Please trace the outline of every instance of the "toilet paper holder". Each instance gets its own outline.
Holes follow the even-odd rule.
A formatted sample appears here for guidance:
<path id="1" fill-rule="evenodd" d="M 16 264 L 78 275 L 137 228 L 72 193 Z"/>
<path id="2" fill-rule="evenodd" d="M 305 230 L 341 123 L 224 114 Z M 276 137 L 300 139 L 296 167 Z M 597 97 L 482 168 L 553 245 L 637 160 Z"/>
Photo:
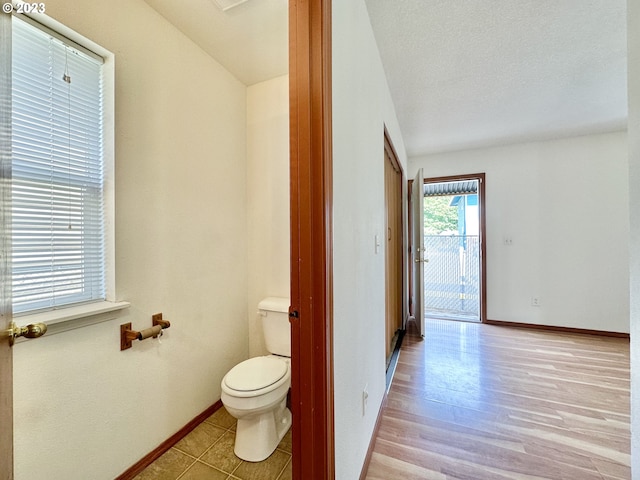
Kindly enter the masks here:
<path id="1" fill-rule="evenodd" d="M 120 349 L 121 351 L 132 347 L 132 343 L 135 339 L 141 341 L 151 337 L 156 338 L 162 335 L 162 330 L 170 327 L 170 322 L 162 319 L 162 313 L 152 315 L 152 327 L 138 331 L 132 330 L 132 326 L 131 322 L 120 325 Z"/>

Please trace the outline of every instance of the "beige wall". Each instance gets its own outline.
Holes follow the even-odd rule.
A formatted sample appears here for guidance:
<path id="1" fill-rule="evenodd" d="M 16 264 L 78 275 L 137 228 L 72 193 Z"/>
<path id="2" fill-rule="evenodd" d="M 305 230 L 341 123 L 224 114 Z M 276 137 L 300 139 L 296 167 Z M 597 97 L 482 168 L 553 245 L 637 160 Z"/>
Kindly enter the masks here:
<path id="1" fill-rule="evenodd" d="M 385 389 L 385 263 L 384 248 L 375 253 L 375 235 L 384 238 L 384 125 L 388 129 L 402 165 L 406 169 L 406 155 L 364 0 L 340 0 L 332 4 L 333 56 L 333 192 L 334 198 L 333 219 L 334 379 L 336 480 L 353 480 L 359 477 Z M 368 406 L 364 413 L 362 399 L 365 386 L 369 392 Z"/>
<path id="2" fill-rule="evenodd" d="M 110 321 L 16 345 L 14 349 L 15 371 L 15 452 L 16 480 L 112 479 L 119 474 L 220 398 L 220 379 L 233 365 L 248 357 L 247 295 L 246 88 L 141 0 L 88 1 L 50 0 L 45 4 L 49 15 L 116 54 L 116 237 L 117 299 L 131 302 L 131 308 Z M 131 350 L 119 351 L 119 324 L 132 321 L 135 330 L 148 327 L 155 312 L 161 312 L 173 323 L 161 341 L 136 342 Z"/>
<path id="3" fill-rule="evenodd" d="M 636 480 L 640 479 L 640 2 L 629 0 L 627 16 L 628 20 L 628 77 L 629 99 L 628 134 L 629 144 L 629 198 L 631 227 L 630 246 L 630 265 L 631 279 L 630 284 L 631 306 L 631 422 L 632 440 L 631 444 L 632 464 L 632 478 Z"/>
<path id="4" fill-rule="evenodd" d="M 411 158 L 408 169 L 411 175 L 422 166 L 426 177 L 486 172 L 487 318 L 496 320 L 619 332 L 629 332 L 628 248 L 628 157 L 626 132 L 612 133 L 465 151 Z M 541 306 L 537 307 L 531 305 L 531 297 L 539 297 Z M 504 245 L 504 238 L 512 239 L 512 245 Z"/>
<path id="5" fill-rule="evenodd" d="M 289 191 L 289 91 L 288 74 L 274 79 L 250 86 L 247 90 L 247 169 L 248 251 L 247 258 L 249 267 L 248 284 L 248 311 L 250 346 L 250 357 L 267 354 L 264 345 L 260 317 L 257 313 L 257 306 L 260 300 L 268 296 L 289 297 L 290 258 Z"/>

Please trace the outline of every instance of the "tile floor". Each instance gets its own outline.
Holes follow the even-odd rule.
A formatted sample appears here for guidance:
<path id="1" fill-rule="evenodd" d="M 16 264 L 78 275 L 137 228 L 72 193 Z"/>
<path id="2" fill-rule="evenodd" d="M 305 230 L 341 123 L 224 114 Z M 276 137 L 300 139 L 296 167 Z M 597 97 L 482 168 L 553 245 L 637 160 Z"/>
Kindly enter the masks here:
<path id="1" fill-rule="evenodd" d="M 236 420 L 222 407 L 207 419 L 137 476 L 134 480 L 292 480 L 291 455 L 291 430 L 287 433 L 273 454 L 263 462 L 253 463 L 244 461 L 235 456 L 233 451 L 235 436 Z"/>

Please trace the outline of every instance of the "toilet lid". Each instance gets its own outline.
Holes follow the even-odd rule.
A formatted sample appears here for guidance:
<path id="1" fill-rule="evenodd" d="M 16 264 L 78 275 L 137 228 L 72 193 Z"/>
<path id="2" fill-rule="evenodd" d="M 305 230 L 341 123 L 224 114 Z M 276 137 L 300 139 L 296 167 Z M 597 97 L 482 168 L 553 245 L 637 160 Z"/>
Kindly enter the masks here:
<path id="1" fill-rule="evenodd" d="M 237 391 L 251 391 L 263 389 L 277 382 L 284 377 L 287 371 L 287 364 L 283 361 L 277 358 L 269 357 L 257 357 L 244 361 L 237 365 L 228 372 L 224 380 L 227 387 Z"/>

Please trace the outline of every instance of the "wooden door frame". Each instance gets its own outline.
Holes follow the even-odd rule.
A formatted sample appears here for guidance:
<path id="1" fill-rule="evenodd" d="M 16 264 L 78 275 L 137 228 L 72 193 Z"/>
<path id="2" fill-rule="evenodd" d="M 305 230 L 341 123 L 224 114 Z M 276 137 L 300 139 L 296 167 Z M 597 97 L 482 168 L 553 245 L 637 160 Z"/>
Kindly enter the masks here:
<path id="1" fill-rule="evenodd" d="M 402 306 L 401 319 L 401 329 L 405 331 L 408 314 L 408 307 L 407 252 L 407 237 L 406 220 L 407 210 L 404 200 L 404 196 L 405 192 L 404 187 L 406 183 L 405 178 L 405 173 L 385 124 L 384 131 L 384 149 L 389 155 L 393 167 L 399 172 L 400 176 L 399 182 L 400 192 L 399 204 L 400 206 L 400 228 L 401 236 L 400 240 L 402 253 L 401 256 L 401 274 L 402 278 L 401 297 Z"/>
<path id="2" fill-rule="evenodd" d="M 290 0 L 289 7 L 290 155 L 291 269 L 291 303 L 290 312 L 292 349 L 291 406 L 293 415 L 292 438 L 292 468 L 294 480 L 332 480 L 335 476 L 333 389 L 333 331 L 332 236 L 332 138 L 331 115 L 331 0 Z"/>
<path id="3" fill-rule="evenodd" d="M 478 180 L 479 216 L 479 227 L 480 247 L 479 251 L 480 255 L 480 307 L 480 323 L 485 323 L 487 319 L 487 301 L 486 278 L 486 200 L 485 191 L 486 193 L 486 177 L 485 173 L 474 173 L 476 174 L 457 175 L 425 178 L 423 183 L 438 183 L 453 182 L 469 180 Z"/>

